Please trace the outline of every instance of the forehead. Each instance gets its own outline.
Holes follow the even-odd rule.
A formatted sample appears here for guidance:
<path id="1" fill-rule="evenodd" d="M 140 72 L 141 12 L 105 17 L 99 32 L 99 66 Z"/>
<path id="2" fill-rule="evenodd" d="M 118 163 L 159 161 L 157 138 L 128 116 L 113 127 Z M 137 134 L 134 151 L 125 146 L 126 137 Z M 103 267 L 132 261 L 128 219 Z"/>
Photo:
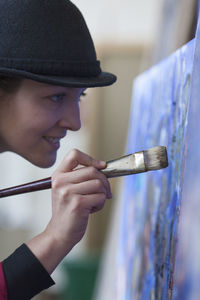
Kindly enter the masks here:
<path id="1" fill-rule="evenodd" d="M 86 90 L 86 88 L 82 88 L 66 87 L 49 84 L 35 81 L 27 79 L 24 79 L 21 85 L 21 89 L 22 89 L 29 92 L 39 92 L 44 93 L 48 92 L 53 93 L 63 91 L 61 92 L 74 93 L 80 93 L 85 90 Z"/>

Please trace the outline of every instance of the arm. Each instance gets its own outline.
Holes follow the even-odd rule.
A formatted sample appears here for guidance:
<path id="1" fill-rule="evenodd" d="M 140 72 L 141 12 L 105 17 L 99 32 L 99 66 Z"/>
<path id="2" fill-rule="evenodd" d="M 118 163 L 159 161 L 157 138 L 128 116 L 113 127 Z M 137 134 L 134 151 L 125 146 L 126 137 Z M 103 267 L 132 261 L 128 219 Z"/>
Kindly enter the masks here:
<path id="1" fill-rule="evenodd" d="M 52 176 L 52 217 L 44 232 L 37 236 L 27 243 L 27 244 L 30 249 L 39 260 L 50 275 L 56 267 L 69 252 L 81 239 L 85 233 L 90 213 L 95 212 L 103 208 L 106 198 L 111 198 L 110 186 L 106 177 L 98 170 L 105 168 L 106 163 L 95 160 L 83 153 L 77 150 L 72 150 L 64 159 L 60 166 Z M 79 165 L 85 166 L 84 168 L 73 170 Z"/>
<path id="2" fill-rule="evenodd" d="M 2 264 L 5 278 L 7 287 L 7 296 L 8 300 L 14 300 L 18 299 L 22 300 L 26 300 L 30 299 L 38 293 L 54 284 L 54 282 L 51 278 L 48 273 L 41 264 L 40 262 L 29 249 L 24 243 L 12 253 L 9 257 L 4 260 Z"/>

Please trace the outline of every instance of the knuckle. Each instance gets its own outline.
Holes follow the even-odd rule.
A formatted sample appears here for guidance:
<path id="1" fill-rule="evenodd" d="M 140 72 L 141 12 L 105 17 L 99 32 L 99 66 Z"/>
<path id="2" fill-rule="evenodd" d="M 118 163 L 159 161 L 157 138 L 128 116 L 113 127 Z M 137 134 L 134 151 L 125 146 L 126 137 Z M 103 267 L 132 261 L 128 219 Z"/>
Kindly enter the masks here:
<path id="1" fill-rule="evenodd" d="M 89 166 L 91 167 L 88 167 L 90 175 L 93 177 L 96 176 L 97 172 L 97 169 L 93 166 Z"/>
<path id="2" fill-rule="evenodd" d="M 60 199 L 60 201 L 63 201 L 68 200 L 69 196 L 72 194 L 72 190 L 70 185 L 67 185 L 63 186 L 63 184 L 59 184 L 61 183 L 55 181 L 52 185 L 53 192 L 57 195 L 58 199 Z"/>
<path id="3" fill-rule="evenodd" d="M 79 156 L 80 152 L 78 149 L 75 148 L 73 149 L 69 152 L 69 155 L 71 159 L 75 159 Z"/>
<path id="4" fill-rule="evenodd" d="M 72 191 L 71 192 L 71 187 L 72 186 L 68 185 L 66 186 L 62 189 L 62 193 L 60 194 L 62 194 L 62 198 L 64 199 L 68 198 L 69 194 L 70 196 Z"/>
<path id="5" fill-rule="evenodd" d="M 61 189 L 58 194 L 58 199 L 60 203 L 64 203 L 63 202 L 65 199 L 65 191 L 62 189 Z"/>
<path id="6" fill-rule="evenodd" d="M 97 189 L 102 189 L 103 186 L 101 180 L 99 179 L 95 179 L 95 184 Z"/>
<path id="7" fill-rule="evenodd" d="M 59 175 L 55 173 L 52 175 L 51 181 L 52 189 L 58 189 L 61 185 L 61 179 Z"/>
<path id="8" fill-rule="evenodd" d="M 82 201 L 80 200 L 82 200 L 80 195 L 74 195 L 72 200 L 73 202 L 73 209 L 74 211 L 81 210 L 82 206 Z"/>

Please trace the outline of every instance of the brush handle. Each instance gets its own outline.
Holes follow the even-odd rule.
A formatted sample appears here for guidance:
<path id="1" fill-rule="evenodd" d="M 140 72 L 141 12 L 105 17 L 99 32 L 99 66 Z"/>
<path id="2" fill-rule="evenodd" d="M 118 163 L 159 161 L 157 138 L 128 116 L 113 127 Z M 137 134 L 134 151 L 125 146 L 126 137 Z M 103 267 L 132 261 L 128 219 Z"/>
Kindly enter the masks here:
<path id="1" fill-rule="evenodd" d="M 133 154 L 127 155 L 117 159 L 112 160 L 107 162 L 107 165 L 105 169 L 101 170 L 102 173 L 108 178 L 117 177 L 132 174 L 138 173 L 146 171 L 142 162 L 142 167 L 135 163 L 138 161 L 136 158 L 137 153 Z M 31 182 L 16 186 L 0 190 L 0 198 L 24 193 L 28 193 L 30 192 L 43 190 L 51 188 L 51 177 L 48 177 L 43 179 Z M 143 155 L 144 154 L 140 153 L 140 156 L 143 160 Z"/>
<path id="2" fill-rule="evenodd" d="M 0 190 L 0 198 L 10 196 L 15 195 L 37 191 L 43 190 L 51 188 L 51 177 L 49 177 L 44 179 L 36 181 L 35 181 L 20 185 Z"/>
<path id="3" fill-rule="evenodd" d="M 106 168 L 100 171 L 108 178 L 117 177 L 127 175 L 135 174 L 145 172 L 152 170 L 157 170 L 168 166 L 167 153 L 165 149 L 161 162 L 156 158 L 156 165 L 153 166 L 153 168 L 148 169 L 149 165 L 145 163 L 144 153 L 149 151 L 142 151 L 127 155 L 120 158 L 109 161 L 105 164 L 107 164 Z M 0 198 L 3 197 L 14 195 L 47 189 L 51 188 L 51 177 L 49 177 L 44 179 L 8 188 L 0 190 Z M 149 150 L 153 158 L 156 154 L 162 153 L 163 148 L 166 149 L 166 148 L 161 146 L 159 147 L 153 148 Z"/>

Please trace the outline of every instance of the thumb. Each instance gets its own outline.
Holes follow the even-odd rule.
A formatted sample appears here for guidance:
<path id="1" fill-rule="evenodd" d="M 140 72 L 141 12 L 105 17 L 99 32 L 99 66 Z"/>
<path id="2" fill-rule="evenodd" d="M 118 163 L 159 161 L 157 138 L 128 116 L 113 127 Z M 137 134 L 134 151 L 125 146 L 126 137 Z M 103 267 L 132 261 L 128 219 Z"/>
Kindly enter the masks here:
<path id="1" fill-rule="evenodd" d="M 67 154 L 60 165 L 57 169 L 57 171 L 63 172 L 67 172 L 71 171 L 77 167 L 78 165 L 89 166 L 93 166 L 98 169 L 102 169 L 106 167 L 106 162 L 99 160 L 97 160 L 86 154 L 76 149 L 73 149 Z"/>

